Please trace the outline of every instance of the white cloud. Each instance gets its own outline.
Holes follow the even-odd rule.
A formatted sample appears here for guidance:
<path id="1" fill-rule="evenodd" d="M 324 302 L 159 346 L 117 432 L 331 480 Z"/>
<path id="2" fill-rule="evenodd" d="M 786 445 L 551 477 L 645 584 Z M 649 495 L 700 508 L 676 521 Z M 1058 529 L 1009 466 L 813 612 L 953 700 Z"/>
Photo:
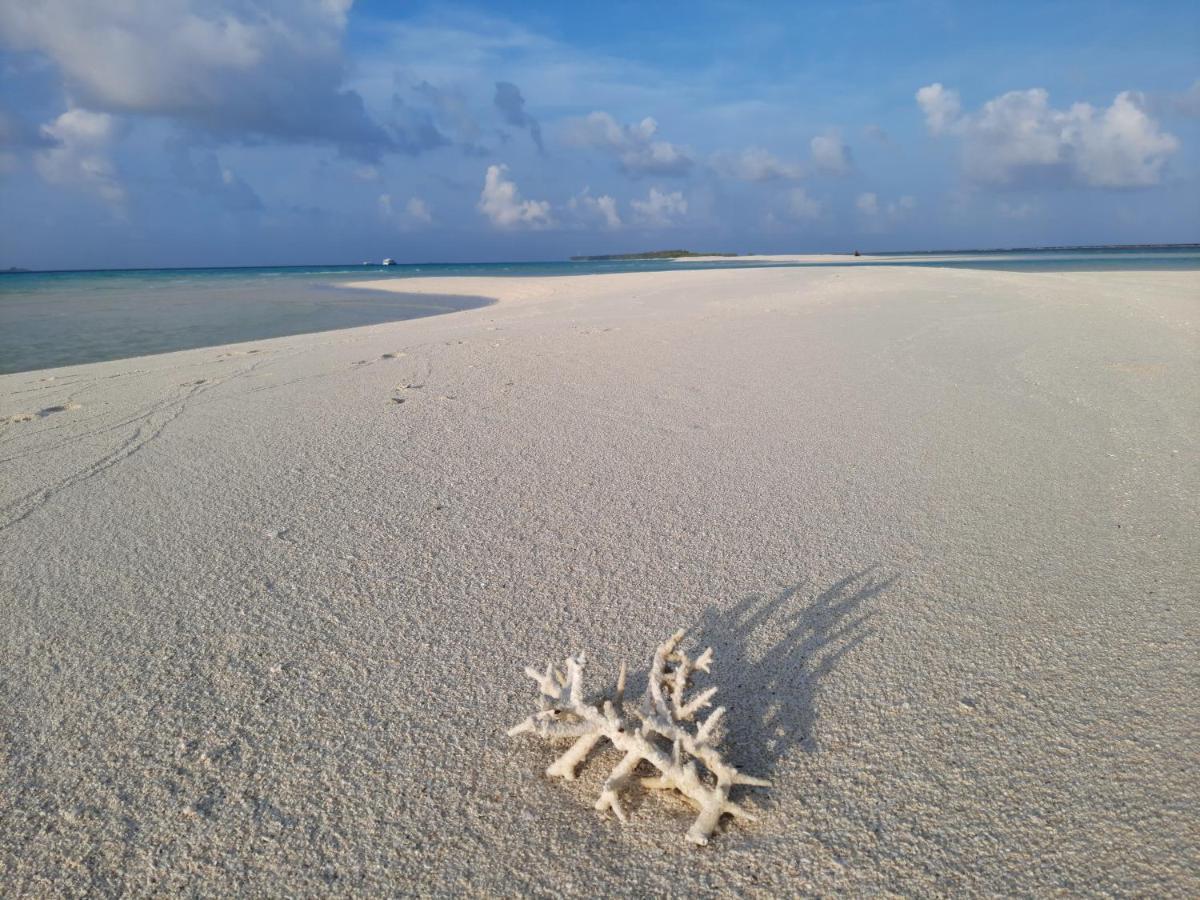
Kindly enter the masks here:
<path id="1" fill-rule="evenodd" d="M 588 218 L 600 222 L 607 230 L 616 230 L 622 227 L 623 223 L 620 217 L 615 199 L 609 195 L 592 196 L 590 192 L 590 188 L 586 188 L 576 197 L 571 198 L 569 205 L 572 210 L 582 210 Z"/>
<path id="2" fill-rule="evenodd" d="M 647 117 L 635 125 L 620 125 L 609 113 L 597 111 L 569 123 L 566 134 L 568 142 L 578 146 L 600 149 L 614 156 L 623 170 L 632 175 L 652 174 L 665 175 L 683 175 L 691 168 L 693 161 L 684 149 L 667 141 L 656 139 L 658 126 L 653 118 Z"/>
<path id="3" fill-rule="evenodd" d="M 486 170 L 485 183 L 477 207 L 497 228 L 510 229 L 524 227 L 538 229 L 553 225 L 549 201 L 522 200 L 515 182 L 506 178 L 507 165 L 490 165 Z"/>
<path id="4" fill-rule="evenodd" d="M 72 105 L 101 112 L 166 117 L 206 131 L 236 137 L 262 135 L 289 140 L 322 140 L 366 154 L 390 147 L 390 137 L 366 114 L 359 94 L 341 89 L 343 73 L 342 38 L 350 0 L 257 0 L 253 3 L 215 2 L 208 0 L 36 0 L 0 0 L 0 37 L 10 48 L 41 53 L 55 63 Z"/>
<path id="5" fill-rule="evenodd" d="M 916 199 L 909 195 L 903 195 L 893 201 L 883 202 L 875 192 L 863 192 L 856 199 L 855 205 L 861 216 L 867 229 L 873 231 L 881 231 L 903 220 L 916 206 Z"/>
<path id="6" fill-rule="evenodd" d="M 116 170 L 107 153 L 120 132 L 119 122 L 110 115 L 74 108 L 65 112 L 52 122 L 42 127 L 42 135 L 54 145 L 36 152 L 35 163 L 39 173 L 47 182 L 58 184 L 81 184 L 92 190 L 113 206 L 121 206 L 126 198 L 126 192 L 117 177 Z"/>
<path id="7" fill-rule="evenodd" d="M 749 182 L 765 182 L 777 180 L 795 180 L 803 177 L 805 173 L 802 165 L 781 160 L 765 149 L 754 147 L 744 149 L 741 153 L 717 153 L 712 159 L 713 167 L 723 174 Z"/>
<path id="8" fill-rule="evenodd" d="M 915 96 L 918 104 L 924 113 L 927 126 L 932 134 L 941 134 L 958 121 L 961 113 L 961 101 L 956 91 L 946 89 L 938 82 L 918 89 Z"/>
<path id="9" fill-rule="evenodd" d="M 816 167 L 832 174 L 843 174 L 849 171 L 851 167 L 851 156 L 849 148 L 843 141 L 839 133 L 834 129 L 812 139 L 810 143 L 813 162 Z"/>
<path id="10" fill-rule="evenodd" d="M 1010 92 L 986 102 L 977 113 L 963 113 L 957 94 L 936 83 L 920 89 L 916 95 L 931 134 L 956 136 L 963 141 L 967 174 L 976 181 L 1005 185 L 1036 178 L 1062 178 L 1093 187 L 1141 187 L 1159 183 L 1166 161 L 1180 147 L 1176 137 L 1160 130 L 1156 121 L 1147 114 L 1141 94 L 1127 91 L 1117 95 L 1109 107 L 1098 109 L 1086 103 L 1076 103 L 1065 111 L 1051 108 L 1047 91 L 1039 88 Z"/>
<path id="11" fill-rule="evenodd" d="M 819 218 L 823 212 L 823 203 L 809 196 L 803 188 L 798 187 L 791 190 L 788 195 L 788 210 L 793 218 L 804 220 L 813 220 Z"/>
<path id="12" fill-rule="evenodd" d="M 646 200 L 632 200 L 631 205 L 639 222 L 647 225 L 664 226 L 672 224 L 675 217 L 686 215 L 688 208 L 688 202 L 680 191 L 666 193 L 651 187 Z"/>

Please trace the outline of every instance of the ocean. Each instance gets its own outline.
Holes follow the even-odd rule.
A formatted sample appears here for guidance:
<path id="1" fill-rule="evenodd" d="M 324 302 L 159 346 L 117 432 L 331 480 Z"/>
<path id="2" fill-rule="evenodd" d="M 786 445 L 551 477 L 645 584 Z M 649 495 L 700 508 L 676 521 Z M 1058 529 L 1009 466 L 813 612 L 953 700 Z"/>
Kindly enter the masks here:
<path id="1" fill-rule="evenodd" d="M 40 369 L 365 325 L 445 313 L 486 305 L 488 298 L 433 295 L 406 295 L 344 288 L 344 283 L 363 279 L 424 277 L 446 275 L 523 276 L 774 266 L 907 265 L 1037 271 L 1172 269 L 1200 271 L 1200 247 L 1073 250 L 1034 250 L 904 254 L 904 260 L 883 259 L 875 262 L 771 263 L 730 260 L 713 263 L 661 260 L 617 260 L 468 264 L 353 265 L 0 273 L 0 374 Z"/>

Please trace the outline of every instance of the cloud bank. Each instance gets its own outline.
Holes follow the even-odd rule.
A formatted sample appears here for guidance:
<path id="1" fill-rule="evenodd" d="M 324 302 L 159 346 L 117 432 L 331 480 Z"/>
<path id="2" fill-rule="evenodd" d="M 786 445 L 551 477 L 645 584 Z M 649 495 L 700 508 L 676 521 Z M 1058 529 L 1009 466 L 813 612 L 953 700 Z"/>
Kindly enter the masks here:
<path id="1" fill-rule="evenodd" d="M 688 208 L 687 200 L 680 191 L 664 192 L 657 188 L 651 187 L 645 200 L 632 200 L 630 204 L 639 223 L 644 225 L 660 227 L 670 225 L 679 217 L 686 215 Z"/>
<path id="2" fill-rule="evenodd" d="M 390 135 L 367 114 L 359 94 L 343 88 L 342 37 L 351 0 L 260 0 L 216 5 L 198 0 L 124 0 L 118 3 L 89 0 L 0 0 L 0 33 L 10 48 L 41 53 L 56 65 L 73 106 L 100 113 L 166 118 L 199 130 L 227 137 L 255 136 L 290 141 L 329 142 L 356 156 L 374 157 L 394 144 Z"/>
<path id="3" fill-rule="evenodd" d="M 595 148 L 614 156 L 622 170 L 631 175 L 681 176 L 687 174 L 693 164 L 691 157 L 681 148 L 669 142 L 656 138 L 658 127 L 655 119 L 648 117 L 633 125 L 620 125 L 609 113 L 598 111 L 568 124 L 567 141 L 576 146 Z"/>
<path id="4" fill-rule="evenodd" d="M 1064 111 L 1051 108 L 1047 91 L 1039 88 L 1009 92 L 986 103 L 975 113 L 964 113 L 958 93 L 935 83 L 917 90 L 916 100 L 924 114 L 928 131 L 935 136 L 951 136 L 962 141 L 967 175 L 978 182 L 1007 185 L 1033 181 L 1065 180 L 1093 187 L 1128 188 L 1158 185 L 1168 160 L 1180 146 L 1176 137 L 1162 130 L 1146 111 L 1142 95 L 1128 90 L 1117 95 L 1110 106 L 1098 109 L 1086 103 L 1076 103 Z"/>

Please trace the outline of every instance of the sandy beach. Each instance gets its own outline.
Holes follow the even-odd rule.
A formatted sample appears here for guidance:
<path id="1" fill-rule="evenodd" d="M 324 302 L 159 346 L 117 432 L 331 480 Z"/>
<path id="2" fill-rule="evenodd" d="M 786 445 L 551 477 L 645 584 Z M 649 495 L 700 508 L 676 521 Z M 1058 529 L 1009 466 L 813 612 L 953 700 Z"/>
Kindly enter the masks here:
<path id="1" fill-rule="evenodd" d="M 1195 702 L 1200 675 L 1200 297 L 1195 272 L 1009 272 L 887 267 L 656 272 L 553 278 L 449 278 L 376 281 L 372 288 L 490 297 L 496 304 L 436 317 L 0 377 L 0 883 L 9 895 L 478 895 L 1113 894 L 1200 895 L 1200 721 Z M 557 753 L 541 739 L 504 733 L 537 707 L 525 668 L 586 649 L 599 687 L 627 660 L 636 694 L 656 644 L 685 625 L 693 648 L 714 647 L 717 700 L 729 707 L 729 758 L 774 785 L 739 792 L 757 822 L 729 821 L 704 849 L 682 841 L 693 814 L 676 797 L 637 792 L 625 826 L 591 808 L 618 755 L 599 750 L 572 784 L 542 775 Z"/>

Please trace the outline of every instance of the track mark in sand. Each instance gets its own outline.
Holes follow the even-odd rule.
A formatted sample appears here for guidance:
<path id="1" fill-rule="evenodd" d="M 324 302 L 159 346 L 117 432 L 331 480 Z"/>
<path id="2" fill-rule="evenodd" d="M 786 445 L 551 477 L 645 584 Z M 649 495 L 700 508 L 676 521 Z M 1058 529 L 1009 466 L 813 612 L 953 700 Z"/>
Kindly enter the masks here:
<path id="1" fill-rule="evenodd" d="M 132 433 L 116 447 L 95 461 L 49 486 L 28 492 L 0 508 L 0 532 L 19 523 L 47 504 L 59 493 L 93 478 L 135 455 L 159 437 L 167 427 L 185 411 L 190 400 L 203 389 L 203 385 L 193 385 L 181 397 L 164 402 L 132 421 L 138 423 Z M 151 424 L 153 416 L 173 408 L 172 412 L 155 425 Z"/>
<path id="2" fill-rule="evenodd" d="M 351 365 L 353 367 L 360 367 L 373 364 L 382 360 L 391 360 L 398 359 L 407 355 L 405 352 L 401 351 L 382 353 L 377 359 L 362 359 L 354 361 Z"/>

